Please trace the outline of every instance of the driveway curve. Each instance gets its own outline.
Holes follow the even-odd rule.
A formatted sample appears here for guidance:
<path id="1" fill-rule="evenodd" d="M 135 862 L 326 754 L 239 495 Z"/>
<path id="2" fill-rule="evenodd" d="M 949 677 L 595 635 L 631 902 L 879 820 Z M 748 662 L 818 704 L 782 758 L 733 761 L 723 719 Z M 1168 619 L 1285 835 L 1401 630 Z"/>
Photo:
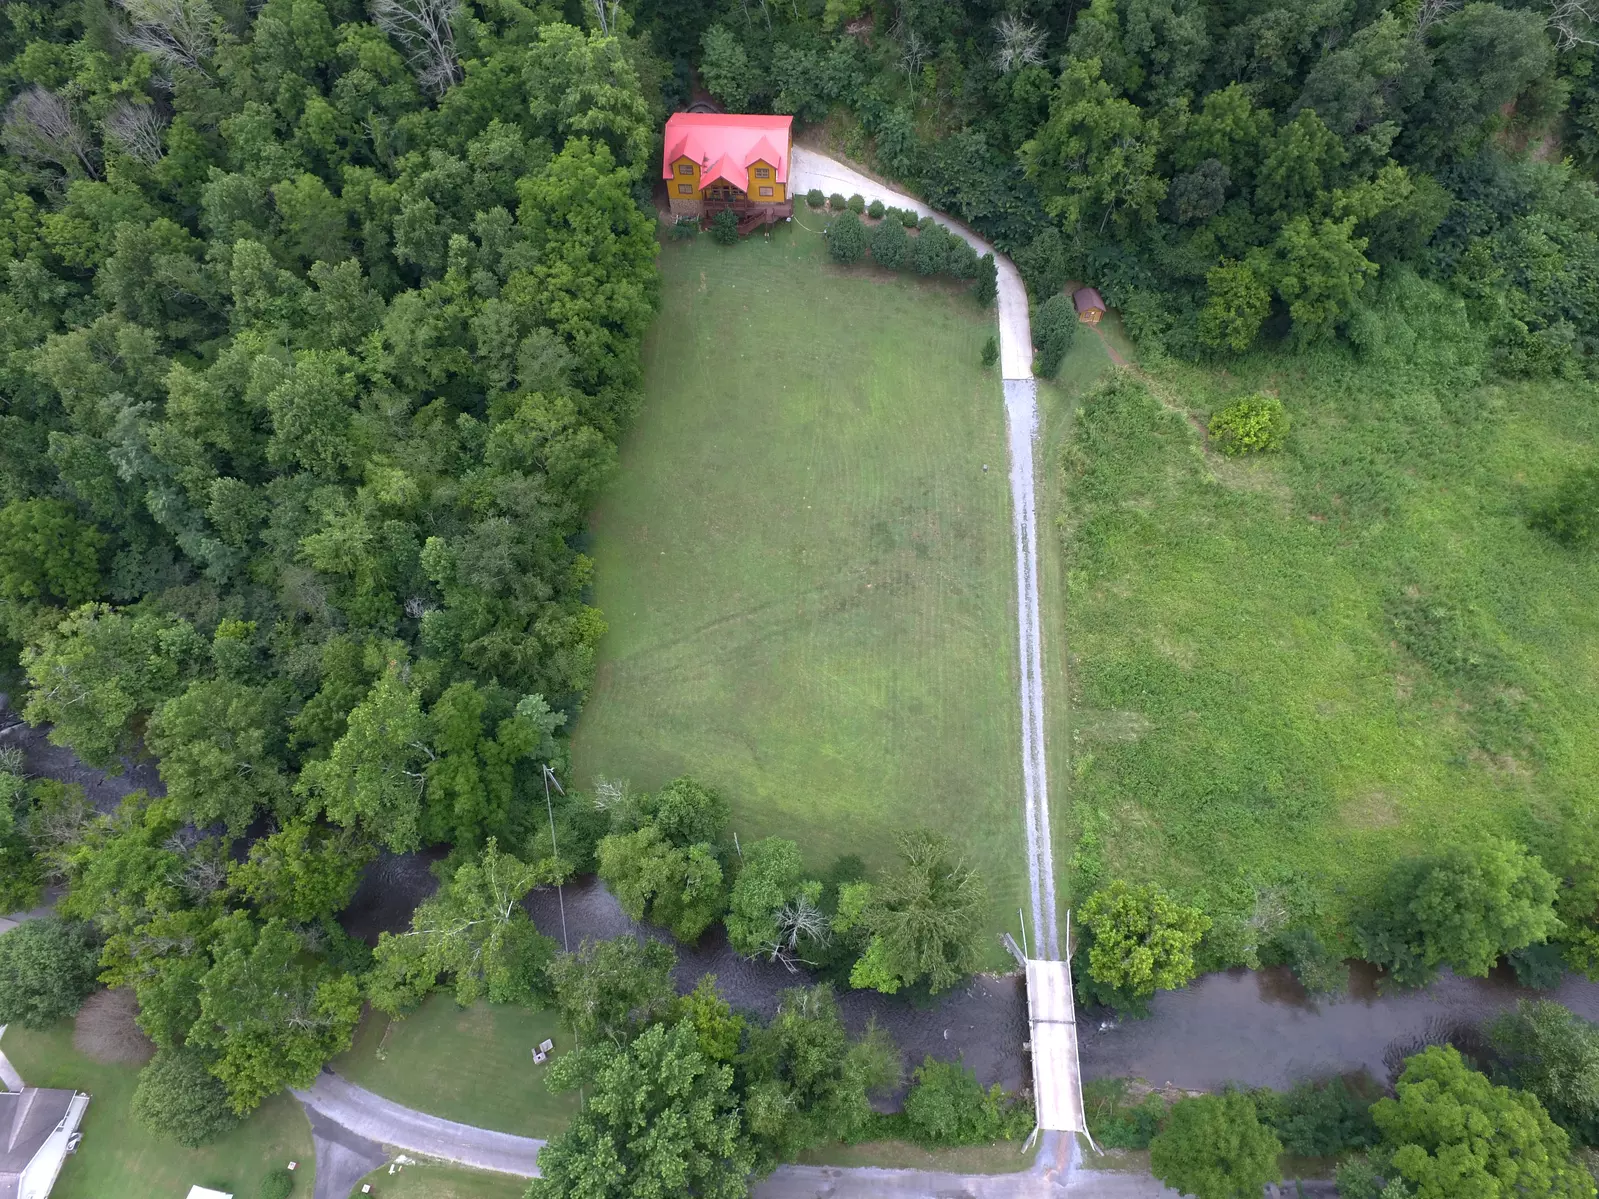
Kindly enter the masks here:
<path id="1" fill-rule="evenodd" d="M 309 1090 L 292 1092 L 303 1105 L 364 1139 L 474 1168 L 526 1177 L 538 1177 L 537 1158 L 546 1141 L 502 1133 L 450 1121 L 399 1105 L 325 1070 Z"/>

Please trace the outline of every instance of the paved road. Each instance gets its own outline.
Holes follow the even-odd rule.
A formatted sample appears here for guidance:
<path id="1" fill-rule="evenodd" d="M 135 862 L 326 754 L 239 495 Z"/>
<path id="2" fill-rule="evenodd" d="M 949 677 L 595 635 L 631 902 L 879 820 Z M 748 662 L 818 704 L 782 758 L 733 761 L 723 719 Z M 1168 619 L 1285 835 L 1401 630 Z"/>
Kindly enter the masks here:
<path id="1" fill-rule="evenodd" d="M 1074 1136 L 1045 1133 L 1033 1169 L 1005 1175 L 959 1174 L 928 1171 L 825 1167 L 783 1167 L 753 1188 L 754 1199 L 951 1199 L 1059 1199 L 1073 1195 L 1094 1199 L 1177 1199 L 1177 1195 L 1146 1173 L 1115 1173 L 1084 1170 L 1078 1162 L 1079 1144 Z"/>
<path id="2" fill-rule="evenodd" d="M 307 1107 L 306 1112 L 312 1131 L 315 1156 L 315 1178 L 313 1199 L 350 1199 L 351 1193 L 363 1177 L 385 1164 L 389 1158 L 382 1145 L 359 1136 L 314 1108 Z"/>
<path id="3" fill-rule="evenodd" d="M 1036 956 L 1058 959 L 1061 952 L 1057 924 L 1045 752 L 1042 636 L 1038 587 L 1034 444 L 1038 429 L 1036 385 L 1031 372 L 1033 353 L 1026 289 L 1013 263 L 970 230 L 910 196 L 812 149 L 794 146 L 788 194 L 799 197 L 813 188 L 828 194 L 858 194 L 935 218 L 982 253 L 995 253 L 1002 373 L 1009 438 L 1018 595 L 1020 680 L 1018 696 L 1022 712 L 1024 804 L 1034 941 L 1028 948 Z"/>
<path id="4" fill-rule="evenodd" d="M 302 1104 L 365 1140 L 480 1169 L 526 1177 L 538 1177 L 537 1157 L 546 1142 L 460 1124 L 403 1107 L 355 1085 L 329 1071 L 324 1071 L 309 1090 L 293 1092 Z"/>

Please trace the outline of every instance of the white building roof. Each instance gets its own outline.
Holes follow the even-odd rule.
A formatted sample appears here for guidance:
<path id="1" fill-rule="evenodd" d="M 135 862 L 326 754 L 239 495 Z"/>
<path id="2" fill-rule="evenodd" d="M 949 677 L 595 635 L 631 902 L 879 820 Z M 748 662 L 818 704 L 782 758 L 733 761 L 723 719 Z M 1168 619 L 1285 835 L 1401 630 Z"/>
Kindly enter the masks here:
<path id="1" fill-rule="evenodd" d="M 191 1187 L 186 1199 L 233 1199 L 232 1194 L 195 1185 Z"/>

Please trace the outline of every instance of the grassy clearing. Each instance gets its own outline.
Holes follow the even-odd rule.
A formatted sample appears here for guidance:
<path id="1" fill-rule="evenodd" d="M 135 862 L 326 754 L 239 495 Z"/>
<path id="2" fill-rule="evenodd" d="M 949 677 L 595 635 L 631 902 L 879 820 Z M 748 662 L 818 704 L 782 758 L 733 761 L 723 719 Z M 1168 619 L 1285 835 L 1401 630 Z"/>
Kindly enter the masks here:
<path id="1" fill-rule="evenodd" d="M 1157 880 L 1218 907 L 1247 913 L 1261 887 L 1297 888 L 1335 919 L 1352 894 L 1397 855 L 1492 831 L 1545 845 L 1563 816 L 1588 813 L 1599 752 L 1591 734 L 1599 718 L 1599 557 L 1564 552 L 1526 526 L 1528 509 L 1599 442 L 1599 405 L 1589 384 L 1484 384 L 1457 303 L 1412 279 L 1390 281 L 1358 352 L 1259 355 L 1223 371 L 1163 364 L 1151 371 L 1153 393 L 1138 384 L 1094 397 L 1078 412 L 1063 462 L 1069 583 L 1065 626 L 1072 656 L 1072 798 L 1077 847 L 1069 881 L 1078 895 L 1107 875 Z M 1285 453 L 1254 461 L 1226 461 L 1205 449 L 1200 428 L 1211 410 L 1261 388 L 1279 394 L 1295 423 Z"/>
<path id="2" fill-rule="evenodd" d="M 892 861 L 894 831 L 919 824 L 953 833 L 982 871 L 991 892 L 994 929 L 1009 926 L 1024 890 L 1012 548 L 1001 386 L 978 362 L 994 321 L 964 294 L 937 284 L 830 266 L 817 236 L 791 226 L 727 249 L 704 238 L 663 247 L 664 307 L 646 343 L 646 406 L 621 449 L 622 469 L 594 516 L 595 600 L 610 620 L 595 683 L 574 734 L 576 776 L 622 778 L 647 789 L 683 773 L 702 778 L 728 794 L 741 840 L 775 834 L 796 839 L 819 870 L 839 854 L 859 854 L 878 867 Z"/>
<path id="3" fill-rule="evenodd" d="M 1085 328 L 1080 328 L 1055 380 L 1038 382 L 1039 438 L 1035 450 L 1040 600 L 1044 665 L 1047 769 L 1051 810 L 1051 828 L 1059 899 L 1069 906 L 1072 892 L 1065 867 L 1076 846 L 1070 787 L 1073 730 L 1070 677 L 1072 647 L 1066 642 L 1068 581 L 1063 541 L 1053 533 L 1066 513 L 1065 477 L 1054 466 L 1072 433 L 1078 403 L 1113 368 L 1103 340 Z M 1127 361 L 1134 356 L 1113 314 L 1106 314 L 1107 334 Z"/>
<path id="4" fill-rule="evenodd" d="M 84 1141 L 65 1165 L 51 1199 L 165 1199 L 186 1194 L 191 1185 L 205 1186 L 248 1199 L 268 1172 L 296 1159 L 300 1163 L 296 1195 L 309 1199 L 314 1181 L 314 1161 L 309 1125 L 298 1104 L 285 1093 L 270 1098 L 236 1130 L 203 1149 L 189 1150 L 153 1137 L 130 1115 L 130 1104 L 140 1066 L 128 1064 L 100 1064 L 73 1048 L 73 1023 L 69 1020 L 41 1033 L 14 1026 L 7 1029 L 2 1047 L 29 1085 L 77 1089 L 92 1095 L 82 1128 Z"/>
<path id="5" fill-rule="evenodd" d="M 833 1144 L 801 1153 L 799 1164 L 850 1167 L 906 1168 L 968 1174 L 1002 1174 L 1019 1172 L 1031 1168 L 1035 1152 L 1023 1152 L 1020 1141 L 1001 1141 L 983 1145 L 964 1146 L 930 1150 L 906 1141 L 891 1140 L 870 1142 L 855 1145 Z"/>
<path id="6" fill-rule="evenodd" d="M 570 1035 L 558 1029 L 555 1013 L 481 1003 L 462 1010 L 448 995 L 434 993 L 412 1014 L 397 1022 L 370 1009 L 359 1026 L 351 1049 L 331 1064 L 345 1078 L 395 1102 L 447 1119 L 518 1135 L 547 1138 L 564 1130 L 579 1106 L 576 1093 L 551 1094 L 544 1082 L 547 1065 L 534 1065 L 530 1050 L 547 1038 L 555 1040 L 558 1053 L 572 1046 Z"/>
<path id="7" fill-rule="evenodd" d="M 362 1180 L 372 1186 L 373 1199 L 524 1199 L 528 1186 L 527 1180 L 505 1175 L 428 1162 L 405 1166 L 390 1174 L 386 1165 Z"/>

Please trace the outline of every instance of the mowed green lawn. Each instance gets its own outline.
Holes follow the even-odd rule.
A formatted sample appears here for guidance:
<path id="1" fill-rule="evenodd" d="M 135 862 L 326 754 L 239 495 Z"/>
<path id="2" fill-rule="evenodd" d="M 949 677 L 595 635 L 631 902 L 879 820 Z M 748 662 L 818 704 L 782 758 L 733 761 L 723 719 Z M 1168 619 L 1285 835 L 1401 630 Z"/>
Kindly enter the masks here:
<path id="1" fill-rule="evenodd" d="M 374 1199 L 523 1199 L 528 1189 L 528 1180 L 508 1175 L 474 1170 L 428 1161 L 400 1167 L 391 1174 L 387 1165 L 367 1176 L 363 1181 L 371 1186 Z"/>
<path id="2" fill-rule="evenodd" d="M 519 1135 L 548 1138 L 564 1130 L 579 1106 L 577 1093 L 552 1094 L 544 1083 L 549 1064 L 535 1064 L 531 1050 L 547 1038 L 555 1041 L 557 1054 L 572 1047 L 571 1035 L 559 1030 L 554 1012 L 483 1003 L 462 1009 L 445 993 L 434 993 L 414 1012 L 397 1021 L 369 1009 L 358 1028 L 351 1049 L 331 1063 L 341 1076 L 393 1101 L 450 1120 Z"/>
<path id="3" fill-rule="evenodd" d="M 201 1150 L 190 1150 L 155 1137 L 131 1116 L 130 1105 L 140 1066 L 98 1063 L 78 1052 L 73 1046 L 73 1022 L 68 1020 L 39 1033 L 13 1025 L 6 1030 L 1 1046 L 28 1085 L 74 1089 L 92 1095 L 82 1126 L 83 1139 L 77 1152 L 68 1159 L 50 1196 L 54 1199 L 165 1199 L 184 1196 L 194 1184 L 251 1199 L 267 1172 L 298 1160 L 296 1196 L 309 1199 L 314 1181 L 314 1158 L 309 1124 L 298 1103 L 286 1093 L 271 1097 L 239 1127 Z"/>
<path id="4" fill-rule="evenodd" d="M 1565 551 L 1528 527 L 1527 515 L 1566 473 L 1599 450 L 1599 394 L 1590 383 L 1480 382 L 1472 343 L 1447 296 L 1400 279 L 1362 330 L 1363 351 L 1259 354 L 1224 370 L 1156 363 L 1148 368 L 1161 398 L 1091 399 L 1075 415 L 1069 455 L 1055 460 L 1064 497 L 1069 584 L 1065 623 L 1072 661 L 1071 792 L 1076 855 L 1062 864 L 1077 895 L 1111 876 L 1158 880 L 1219 910 L 1249 915 L 1261 890 L 1317 900 L 1335 920 L 1397 856 L 1495 832 L 1547 850 L 1567 818 L 1592 818 L 1599 753 L 1599 554 Z M 1295 423 L 1285 452 L 1253 461 L 1229 461 L 1203 448 L 1198 426 L 1229 400 L 1262 388 L 1279 394 Z"/>
<path id="5" fill-rule="evenodd" d="M 819 872 L 839 855 L 858 854 L 879 869 L 893 862 L 895 832 L 921 825 L 948 833 L 981 871 L 991 892 L 993 928 L 1012 927 L 1025 889 L 1016 662 L 1015 581 L 1002 395 L 997 373 L 980 369 L 980 351 L 995 322 L 962 291 L 909 277 L 831 266 L 818 235 L 790 226 L 726 249 L 706 238 L 663 246 L 664 308 L 646 343 L 646 404 L 621 448 L 621 470 L 593 516 L 594 598 L 609 622 L 595 683 L 574 732 L 574 769 L 582 786 L 604 776 L 647 789 L 687 773 L 719 788 L 730 798 L 741 841 L 774 834 L 795 840 Z"/>

